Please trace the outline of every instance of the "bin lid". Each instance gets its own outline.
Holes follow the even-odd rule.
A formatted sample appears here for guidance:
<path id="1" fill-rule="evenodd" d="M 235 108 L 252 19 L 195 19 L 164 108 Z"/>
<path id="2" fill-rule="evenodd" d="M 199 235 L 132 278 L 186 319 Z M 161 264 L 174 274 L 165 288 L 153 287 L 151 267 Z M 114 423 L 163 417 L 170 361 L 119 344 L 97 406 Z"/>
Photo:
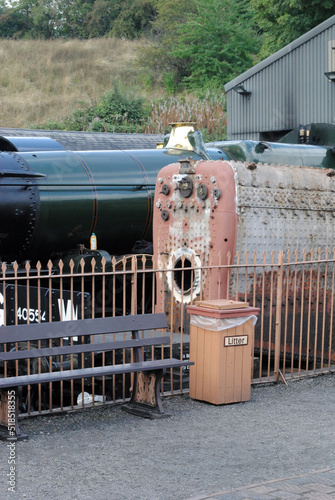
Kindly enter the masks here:
<path id="1" fill-rule="evenodd" d="M 238 308 L 216 309 L 212 308 L 203 306 L 193 305 L 188 305 L 186 308 L 188 313 L 192 315 L 197 315 L 221 319 L 228 318 L 243 317 L 247 316 L 258 315 L 261 309 L 254 307 L 242 307 Z"/>
<path id="2" fill-rule="evenodd" d="M 247 302 L 238 301 L 226 299 L 219 299 L 215 300 L 207 300 L 199 301 L 194 303 L 194 306 L 209 308 L 210 309 L 223 310 L 240 309 L 249 307 L 249 303 Z"/>

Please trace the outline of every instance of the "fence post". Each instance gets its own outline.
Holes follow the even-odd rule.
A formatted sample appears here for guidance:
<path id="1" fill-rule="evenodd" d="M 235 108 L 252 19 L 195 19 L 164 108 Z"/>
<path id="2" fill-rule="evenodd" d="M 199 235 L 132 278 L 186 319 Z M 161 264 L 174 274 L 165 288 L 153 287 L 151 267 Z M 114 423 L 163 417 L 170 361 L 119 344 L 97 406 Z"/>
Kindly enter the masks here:
<path id="1" fill-rule="evenodd" d="M 275 350 L 274 357 L 275 355 L 274 364 L 274 380 L 277 381 L 280 373 L 279 365 L 280 361 L 280 350 L 281 328 L 282 300 L 283 270 L 283 253 L 284 252 L 280 251 L 278 257 L 277 289 L 276 312 L 275 340 Z"/>
<path id="2" fill-rule="evenodd" d="M 131 267 L 131 272 L 132 270 L 131 277 L 131 314 L 136 316 L 137 312 L 137 259 L 135 255 L 132 256 Z"/>

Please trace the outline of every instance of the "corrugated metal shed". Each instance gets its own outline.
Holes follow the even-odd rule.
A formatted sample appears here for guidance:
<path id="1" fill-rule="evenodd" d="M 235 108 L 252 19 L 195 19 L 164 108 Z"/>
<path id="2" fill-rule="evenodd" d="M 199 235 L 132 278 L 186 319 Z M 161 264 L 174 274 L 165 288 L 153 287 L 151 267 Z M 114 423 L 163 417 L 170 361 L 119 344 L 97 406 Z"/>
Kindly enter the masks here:
<path id="1" fill-rule="evenodd" d="M 228 140 L 242 139 L 257 140 L 277 140 L 288 131 L 296 128 L 301 124 L 305 125 L 311 123 L 335 123 L 335 80 L 330 80 L 325 76 L 325 72 L 335 72 L 335 15 L 285 47 L 230 82 L 225 87 L 227 94 L 227 119 L 228 123 L 227 134 Z M 238 86 L 242 86 L 247 93 L 241 94 L 237 93 Z"/>

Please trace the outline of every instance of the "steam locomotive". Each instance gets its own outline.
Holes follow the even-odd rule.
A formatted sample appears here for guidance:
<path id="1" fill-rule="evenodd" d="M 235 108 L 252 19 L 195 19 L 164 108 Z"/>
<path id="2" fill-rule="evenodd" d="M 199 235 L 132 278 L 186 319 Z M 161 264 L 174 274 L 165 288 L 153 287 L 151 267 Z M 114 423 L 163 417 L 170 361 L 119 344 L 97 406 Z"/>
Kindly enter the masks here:
<path id="1" fill-rule="evenodd" d="M 296 140 L 299 144 L 270 143 L 262 141 L 225 141 L 203 145 L 200 132 L 194 130 L 193 123 L 183 124 L 174 124 L 171 132 L 160 149 L 116 150 L 94 150 L 70 151 L 66 149 L 66 136 L 59 134 L 59 141 L 44 135 L 20 135 L 8 132 L 0 138 L 0 261 L 10 263 L 16 260 L 22 267 L 27 260 L 34 264 L 39 260 L 44 264 L 49 260 L 61 258 L 68 262 L 73 259 L 78 263 L 84 254 L 86 260 L 94 256 L 99 262 L 104 256 L 109 264 L 112 256 L 122 257 L 131 253 L 152 253 L 152 222 L 156 176 L 162 168 L 179 160 L 219 160 L 242 161 L 249 165 L 268 164 L 275 163 L 284 183 L 287 175 L 284 165 L 312 167 L 321 174 L 316 176 L 321 186 L 326 174 L 333 175 L 335 164 L 334 148 L 330 142 L 329 126 L 321 127 L 311 135 L 306 130 L 288 138 L 292 143 Z M 93 232 L 98 237 L 98 250 L 90 250 L 89 241 Z M 284 232 L 286 221 L 282 221 L 280 227 Z M 283 200 L 282 209 L 288 208 Z M 312 139 L 319 144 L 311 144 Z"/>
<path id="2" fill-rule="evenodd" d="M 157 173 L 161 168 L 182 158 L 205 159 L 225 159 L 258 163 L 335 168 L 334 147 L 328 145 L 290 144 L 244 141 L 228 141 L 199 146 L 198 132 L 193 133 L 192 124 L 177 124 L 173 129 L 170 140 L 163 149 L 123 150 L 98 150 L 68 151 L 60 142 L 45 136 L 31 136 L 5 135 L 0 138 L 0 208 L 1 213 L 0 228 L 0 260 L 7 261 L 45 260 L 56 255 L 62 257 L 75 249 L 79 243 L 87 247 L 91 233 L 98 235 L 99 247 L 112 255 L 123 255 L 131 252 L 137 240 L 152 240 L 151 229 L 154 189 Z M 193 144 L 187 141 L 189 135 Z"/>
<path id="3" fill-rule="evenodd" d="M 129 254 L 151 253 L 153 213 L 156 220 L 154 231 L 155 254 L 168 257 L 162 266 L 178 265 L 182 256 L 191 264 L 199 251 L 210 253 L 260 248 L 272 248 L 288 240 L 287 231 L 296 244 L 298 234 L 304 246 L 314 242 L 331 245 L 334 241 L 335 173 L 335 156 L 332 144 L 303 143 L 298 134 L 299 144 L 275 143 L 260 141 L 224 141 L 204 145 L 200 134 L 189 124 L 176 124 L 160 148 L 129 150 L 98 149 L 67 150 L 65 142 L 42 135 L 19 135 L 3 134 L 0 139 L 0 263 L 7 263 L 6 277 L 11 276 L 12 261 L 18 261 L 18 272 L 24 275 L 26 262 L 47 264 L 48 259 L 79 262 L 84 256 L 87 261 L 94 257 L 98 263 L 104 258 L 109 266 L 113 255 L 121 258 Z M 179 273 L 174 273 L 177 280 L 172 289 L 171 283 L 158 283 L 157 301 L 166 290 L 172 301 L 185 302 L 198 290 L 190 290 L 182 280 L 178 282 Z M 14 316 L 6 308 L 6 322 L 27 322 L 26 292 L 23 285 L 19 290 L 19 307 Z M 60 295 L 54 290 L 52 309 L 53 321 L 67 316 L 63 305 L 63 314 L 55 310 Z M 4 297 L 0 288 L 0 325 L 4 323 Z M 15 293 L 13 284 L 6 289 L 6 304 L 12 304 L 11 295 Z M 93 233 L 98 237 L 98 249 L 90 249 L 89 241 Z M 39 292 L 30 287 L 31 302 L 40 300 Z M 223 276 L 218 279 L 226 289 L 227 277 Z M 63 301 L 71 296 L 63 290 Z M 193 286 L 199 286 L 199 280 L 192 279 Z M 82 300 L 79 295 L 72 298 L 76 301 Z M 32 307 L 40 315 L 39 306 Z M 197 214 L 191 222 L 191 213 Z M 49 298 L 45 289 L 45 301 Z"/>

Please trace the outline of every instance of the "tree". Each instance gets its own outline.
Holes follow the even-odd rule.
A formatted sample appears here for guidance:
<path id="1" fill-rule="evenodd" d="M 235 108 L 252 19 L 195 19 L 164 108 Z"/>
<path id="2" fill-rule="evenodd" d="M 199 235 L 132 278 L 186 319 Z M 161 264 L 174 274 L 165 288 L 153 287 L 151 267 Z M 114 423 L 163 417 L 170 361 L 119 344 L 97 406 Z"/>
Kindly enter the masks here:
<path id="1" fill-rule="evenodd" d="M 304 34 L 333 15 L 334 15 L 334 0 L 251 0 L 251 5 L 255 13 L 255 19 L 263 35 L 263 44 L 259 55 L 262 59 L 270 55 Z"/>
<path id="2" fill-rule="evenodd" d="M 28 38 L 43 38 L 47 39 L 62 36 L 80 36 L 80 31 L 83 25 L 83 20 L 90 2 L 91 8 L 94 0 L 87 0 L 87 2 L 82 2 L 82 0 L 18 0 L 7 6 L 7 8 L 0 17 L 0 37 Z"/>
<path id="3" fill-rule="evenodd" d="M 71 38 L 90 38 L 89 17 L 94 8 L 95 0 L 57 0 L 59 3 L 59 10 L 61 13 L 59 31 L 59 36 Z M 108 11 L 106 8 L 105 14 L 108 16 Z"/>
<path id="4" fill-rule="evenodd" d="M 57 29 L 57 19 L 59 12 L 57 3 L 53 0 L 43 0 L 38 2 L 32 7 L 31 12 L 31 16 L 32 24 L 31 29 L 27 31 L 26 36 L 33 38 L 40 38 L 49 39 L 58 36 Z"/>
<path id="5" fill-rule="evenodd" d="M 183 81 L 189 88 L 221 87 L 227 82 L 253 65 L 252 55 L 257 53 L 260 43 L 259 38 L 253 27 L 252 13 L 249 7 L 249 0 L 193 0 L 197 11 L 189 14 L 183 25 L 178 27 L 174 39 L 171 44 L 170 55 L 180 61 L 184 61 L 186 66 Z"/>
<path id="6" fill-rule="evenodd" d="M 121 11 L 121 6 L 118 0 L 110 1 L 112 0 L 95 0 L 91 10 L 87 14 L 85 18 L 85 25 L 86 37 L 102 37 L 107 35 L 111 30 L 113 21 L 117 18 Z"/>
<path id="7" fill-rule="evenodd" d="M 156 14 L 154 4 L 156 0 L 28 0 L 17 0 L 9 4 L 4 0 L 0 0 L 0 37 L 52 38 L 59 37 L 76 38 L 74 37 L 86 38 L 110 35 L 132 39 L 144 33 L 150 26 Z"/>
<path id="8" fill-rule="evenodd" d="M 14 2 L 9 5 L 6 1 L 2 1 L 0 9 L 0 38 L 21 38 L 32 29 L 33 25 L 31 14 L 32 9 L 38 4 L 38 0 L 22 0 L 19 2 Z"/>
<path id="9" fill-rule="evenodd" d="M 186 74 L 187 61 L 179 59 L 171 54 L 171 48 L 174 42 L 178 28 L 182 24 L 186 22 L 188 16 L 196 11 L 194 0 L 153 0 L 157 14 L 152 23 L 151 34 L 150 38 L 151 43 L 148 47 L 144 49 L 140 59 L 143 65 L 147 66 L 152 75 L 153 80 L 159 80 L 162 76 L 162 82 L 168 92 L 173 94 L 177 90 L 178 84 Z"/>
<path id="10" fill-rule="evenodd" d="M 148 31 L 156 15 L 156 10 L 154 6 L 153 0 L 123 0 L 123 2 L 119 2 L 120 8 L 119 14 L 112 24 L 111 34 L 116 37 L 133 39 L 141 35 L 145 32 Z"/>

